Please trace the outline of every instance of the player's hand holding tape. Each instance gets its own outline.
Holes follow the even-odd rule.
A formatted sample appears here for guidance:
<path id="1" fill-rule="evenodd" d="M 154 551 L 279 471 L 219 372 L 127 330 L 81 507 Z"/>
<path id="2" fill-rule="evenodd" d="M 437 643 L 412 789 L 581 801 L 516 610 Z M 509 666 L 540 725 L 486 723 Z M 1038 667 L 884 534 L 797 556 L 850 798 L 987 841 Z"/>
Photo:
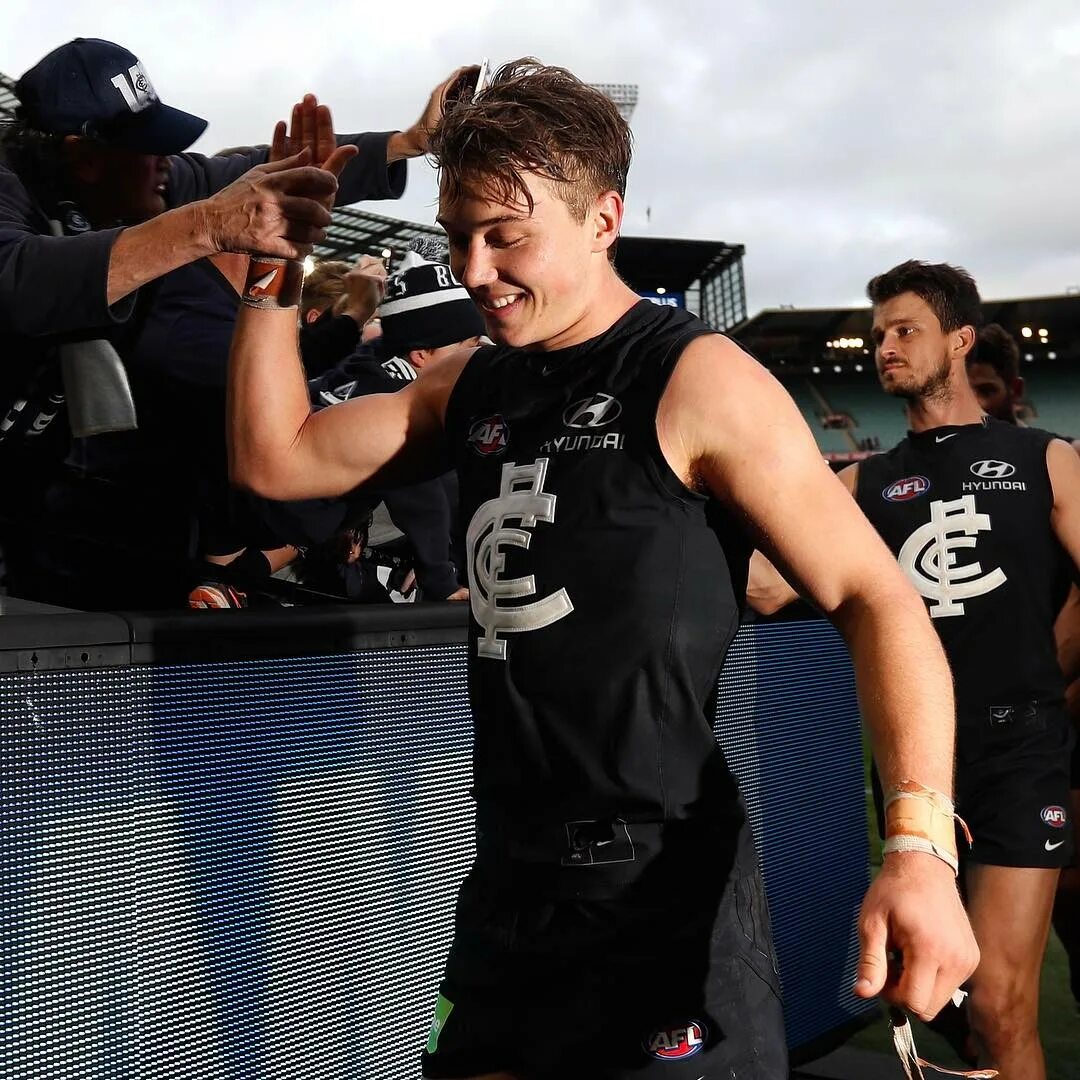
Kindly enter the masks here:
<path id="1" fill-rule="evenodd" d="M 976 968 L 980 953 L 956 886 L 957 861 L 953 805 L 947 796 L 912 781 L 902 781 L 886 798 L 886 836 L 882 869 L 865 898 L 859 922 L 861 949 L 855 993 L 863 998 L 877 995 L 925 1020 L 937 1015 Z M 890 955 L 899 957 L 899 963 L 890 961 Z"/>

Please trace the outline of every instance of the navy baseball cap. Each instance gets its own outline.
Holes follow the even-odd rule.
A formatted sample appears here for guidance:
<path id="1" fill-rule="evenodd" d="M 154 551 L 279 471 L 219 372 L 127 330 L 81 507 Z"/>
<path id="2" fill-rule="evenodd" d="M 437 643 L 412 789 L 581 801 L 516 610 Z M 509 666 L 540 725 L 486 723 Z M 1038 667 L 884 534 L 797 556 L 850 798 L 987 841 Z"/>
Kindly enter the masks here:
<path id="1" fill-rule="evenodd" d="M 59 135 L 78 135 L 97 139 L 107 144 L 149 154 L 173 154 L 185 150 L 205 131 L 208 121 L 161 103 L 139 59 L 119 45 L 100 39 L 78 38 L 54 50 L 21 76 L 14 89 L 20 104 L 18 115 L 39 131 Z"/>

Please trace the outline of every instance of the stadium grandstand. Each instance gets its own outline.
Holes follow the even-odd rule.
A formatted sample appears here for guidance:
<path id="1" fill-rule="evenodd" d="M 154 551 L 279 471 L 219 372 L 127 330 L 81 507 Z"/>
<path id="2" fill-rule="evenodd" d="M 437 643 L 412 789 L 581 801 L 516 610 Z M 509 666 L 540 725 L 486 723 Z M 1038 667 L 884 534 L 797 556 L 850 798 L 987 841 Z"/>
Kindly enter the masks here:
<path id="1" fill-rule="evenodd" d="M 717 241 L 640 237 L 622 237 L 616 255 L 617 270 L 634 290 L 658 304 L 689 308 L 718 330 L 727 330 L 747 319 L 745 282 L 742 263 L 745 247 Z M 352 260 L 366 254 L 382 257 L 392 271 L 414 241 L 425 236 L 445 241 L 445 234 L 438 226 L 400 220 L 351 207 L 339 208 L 323 243 L 316 247 L 314 258 Z M 615 103 L 624 117 L 629 118 L 638 101 L 638 88 L 630 84 L 597 84 Z M 0 120 L 13 119 L 17 101 L 14 94 L 14 80 L 0 72 Z"/>
<path id="2" fill-rule="evenodd" d="M 800 309 L 766 309 L 730 331 L 732 337 L 775 374 L 795 400 L 827 457 L 834 462 L 851 461 L 894 445 L 907 433 L 902 401 L 883 394 L 876 378 L 871 339 L 870 308 Z M 1020 414 L 1025 423 L 1074 437 L 1080 432 L 1080 295 L 1069 295 L 983 302 L 984 322 L 1000 323 L 1019 343 L 1025 395 Z"/>

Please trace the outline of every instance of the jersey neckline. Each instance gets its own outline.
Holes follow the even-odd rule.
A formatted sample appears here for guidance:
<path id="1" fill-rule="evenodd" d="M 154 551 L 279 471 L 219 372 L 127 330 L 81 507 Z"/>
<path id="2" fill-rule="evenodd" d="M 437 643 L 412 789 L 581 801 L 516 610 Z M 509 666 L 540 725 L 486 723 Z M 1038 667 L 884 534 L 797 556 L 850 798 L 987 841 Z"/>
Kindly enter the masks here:
<path id="1" fill-rule="evenodd" d="M 944 425 L 917 432 L 909 429 L 906 436 L 914 445 L 935 445 L 953 441 L 953 436 L 959 436 L 981 434 L 989 430 L 990 417 L 986 415 L 977 423 L 958 425 Z"/>

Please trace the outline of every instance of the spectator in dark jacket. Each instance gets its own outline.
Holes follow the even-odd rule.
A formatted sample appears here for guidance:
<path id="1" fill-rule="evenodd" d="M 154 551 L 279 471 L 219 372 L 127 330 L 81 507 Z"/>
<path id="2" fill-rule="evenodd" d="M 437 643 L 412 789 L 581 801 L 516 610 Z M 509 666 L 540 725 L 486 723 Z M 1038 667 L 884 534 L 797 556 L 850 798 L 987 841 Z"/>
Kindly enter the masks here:
<path id="1" fill-rule="evenodd" d="M 290 146 L 308 156 L 267 164 L 268 148 L 214 159 L 183 152 L 205 129 L 205 121 L 167 106 L 158 98 L 139 60 L 117 44 L 78 38 L 48 55 L 19 79 L 17 120 L 0 138 L 0 468 L 4 480 L 4 517 L 0 539 L 8 561 L 9 591 L 75 606 L 153 605 L 154 558 L 138 559 L 148 544 L 108 525 L 130 500 L 130 485 L 115 482 L 133 464 L 125 438 L 101 434 L 135 426 L 130 397 L 113 346 L 123 353 L 139 315 L 140 289 L 170 271 L 218 251 L 250 250 L 289 258 L 302 257 L 322 236 L 330 217 L 322 201 L 335 194 L 332 175 L 306 165 L 313 147 Z M 360 151 L 346 167 L 335 192 L 338 203 L 399 196 L 405 184 L 404 158 L 424 153 L 429 129 L 441 106 L 441 85 L 419 121 L 404 132 L 332 137 L 328 141 L 355 144 Z M 293 111 L 293 131 L 326 133 L 330 114 L 309 95 Z M 96 437 L 71 448 L 64 396 L 80 400 L 80 415 L 106 419 L 81 430 Z M 66 366 L 67 386 L 59 378 L 61 352 L 73 350 L 85 362 Z M 110 567 L 109 552 L 118 544 L 129 549 Z M 304 214 L 295 213 L 297 196 L 304 200 Z M 154 532 L 149 505 L 143 518 Z"/>

